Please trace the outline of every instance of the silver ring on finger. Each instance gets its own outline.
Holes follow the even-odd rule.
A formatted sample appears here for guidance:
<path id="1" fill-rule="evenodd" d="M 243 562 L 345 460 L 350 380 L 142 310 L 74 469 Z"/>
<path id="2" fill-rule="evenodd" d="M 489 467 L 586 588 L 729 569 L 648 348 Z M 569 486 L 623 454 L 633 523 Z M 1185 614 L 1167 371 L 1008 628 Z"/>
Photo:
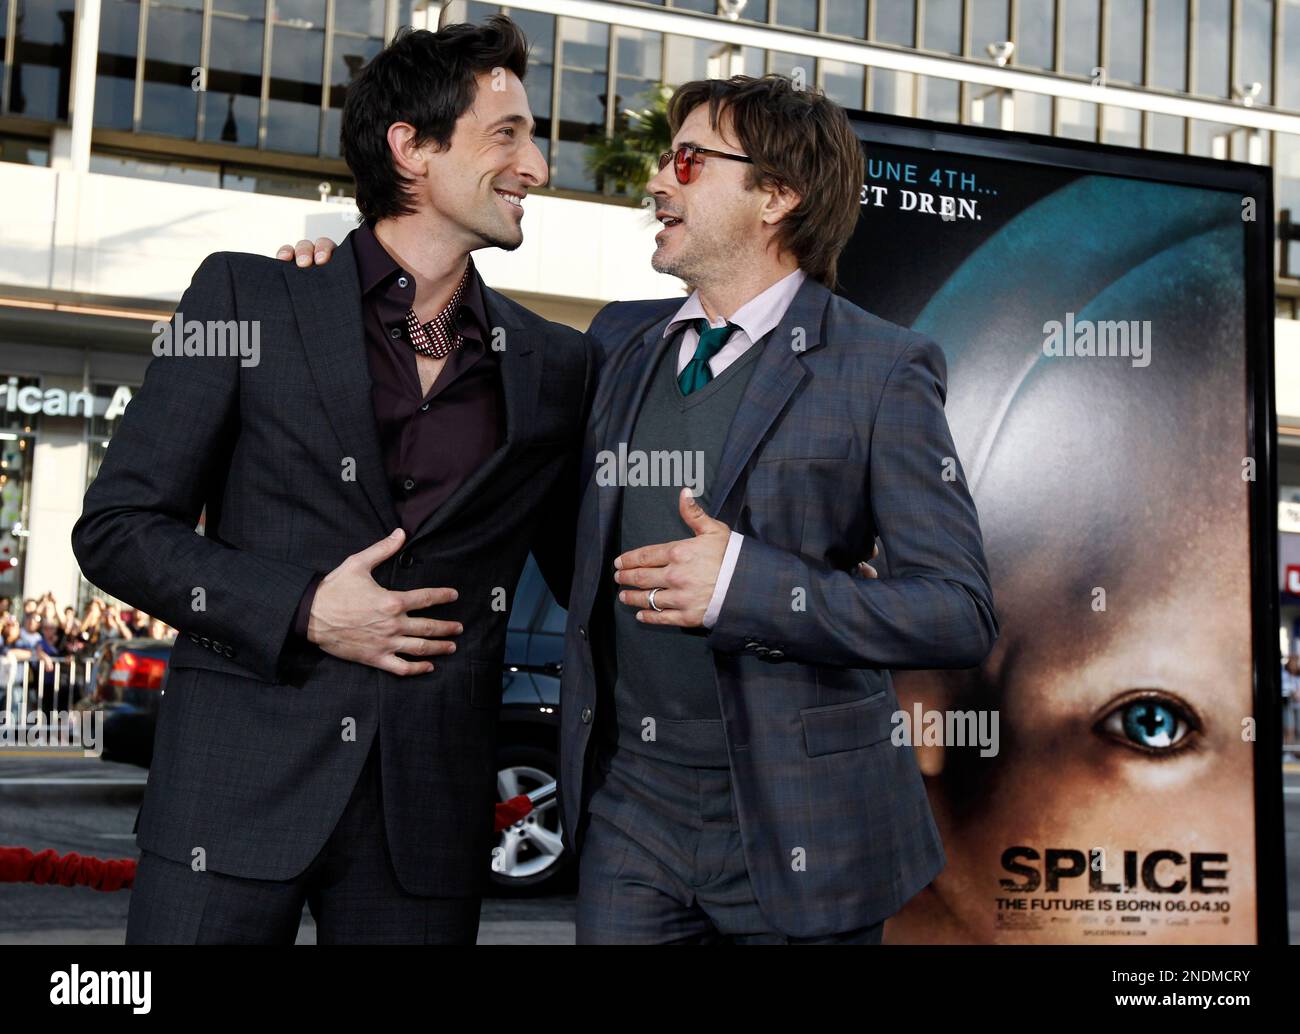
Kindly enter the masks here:
<path id="1" fill-rule="evenodd" d="M 657 612 L 663 612 L 663 608 L 658 607 L 655 601 L 655 597 L 658 591 L 661 591 L 661 587 L 657 587 L 650 590 L 648 596 L 648 603 L 653 610 Z"/>

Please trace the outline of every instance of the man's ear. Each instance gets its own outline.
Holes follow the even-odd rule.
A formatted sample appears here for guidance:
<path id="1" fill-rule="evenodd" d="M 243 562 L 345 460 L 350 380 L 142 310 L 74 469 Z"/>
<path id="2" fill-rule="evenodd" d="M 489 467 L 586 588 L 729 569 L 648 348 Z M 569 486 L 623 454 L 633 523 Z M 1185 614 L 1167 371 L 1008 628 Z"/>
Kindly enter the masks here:
<path id="1" fill-rule="evenodd" d="M 413 126 L 404 122 L 396 122 L 389 126 L 386 136 L 390 151 L 400 172 L 411 178 L 421 178 L 427 171 L 427 159 L 425 145 L 416 143 L 417 132 Z"/>
<path id="2" fill-rule="evenodd" d="M 775 226 L 781 222 L 788 214 L 796 209 L 802 200 L 801 195 L 784 184 L 775 184 L 767 189 L 766 196 L 762 210 L 762 218 L 766 224 Z"/>

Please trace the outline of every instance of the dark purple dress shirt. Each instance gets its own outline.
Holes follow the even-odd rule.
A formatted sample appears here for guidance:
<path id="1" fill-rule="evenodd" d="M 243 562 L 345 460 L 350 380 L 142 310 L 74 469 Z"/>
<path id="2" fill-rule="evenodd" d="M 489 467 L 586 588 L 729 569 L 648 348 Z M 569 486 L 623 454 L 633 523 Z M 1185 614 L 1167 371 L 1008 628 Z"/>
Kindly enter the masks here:
<path id="1" fill-rule="evenodd" d="M 470 258 L 468 280 L 456 321 L 465 344 L 451 352 L 429 392 L 422 397 L 416 360 L 406 327 L 406 315 L 415 298 L 415 278 L 400 266 L 376 238 L 369 222 L 350 233 L 362 295 L 364 342 L 372 384 L 371 397 L 387 481 L 401 525 L 408 537 L 503 444 L 505 432 L 505 416 L 497 356 L 489 346 L 490 334 L 481 281 Z M 294 633 L 306 639 L 311 604 L 324 573 L 318 573 L 307 587 L 295 615 Z"/>

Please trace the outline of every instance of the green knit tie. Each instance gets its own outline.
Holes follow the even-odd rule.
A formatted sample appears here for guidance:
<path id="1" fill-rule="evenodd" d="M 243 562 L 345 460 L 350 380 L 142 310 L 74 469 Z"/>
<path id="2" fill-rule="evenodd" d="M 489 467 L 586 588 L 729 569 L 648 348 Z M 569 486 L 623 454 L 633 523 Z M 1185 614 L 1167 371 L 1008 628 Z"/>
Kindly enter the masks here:
<path id="1" fill-rule="evenodd" d="M 712 378 L 709 362 L 722 348 L 733 331 L 741 329 L 729 322 L 722 327 L 712 327 L 706 318 L 697 318 L 693 324 L 699 335 L 699 340 L 693 357 L 678 376 L 678 383 L 682 394 L 686 396 L 706 385 Z"/>

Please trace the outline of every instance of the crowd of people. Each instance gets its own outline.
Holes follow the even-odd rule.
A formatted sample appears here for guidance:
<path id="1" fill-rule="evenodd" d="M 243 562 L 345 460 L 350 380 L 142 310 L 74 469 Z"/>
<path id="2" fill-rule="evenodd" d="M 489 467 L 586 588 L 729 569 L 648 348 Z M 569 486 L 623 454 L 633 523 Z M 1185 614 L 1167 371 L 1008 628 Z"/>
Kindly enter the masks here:
<path id="1" fill-rule="evenodd" d="M 177 632 L 163 621 L 140 610 L 123 610 L 118 604 L 92 597 L 81 617 L 73 606 L 59 607 L 52 592 L 39 597 L 23 599 L 21 611 L 14 611 L 14 599 L 0 596 L 0 715 L 3 711 L 3 698 L 6 687 L 23 685 L 26 667 L 26 682 L 32 689 L 49 685 L 55 668 L 60 665 L 67 666 L 61 682 L 75 681 L 82 676 L 73 660 L 90 660 L 104 643 L 116 639 L 148 638 L 171 640 Z"/>

